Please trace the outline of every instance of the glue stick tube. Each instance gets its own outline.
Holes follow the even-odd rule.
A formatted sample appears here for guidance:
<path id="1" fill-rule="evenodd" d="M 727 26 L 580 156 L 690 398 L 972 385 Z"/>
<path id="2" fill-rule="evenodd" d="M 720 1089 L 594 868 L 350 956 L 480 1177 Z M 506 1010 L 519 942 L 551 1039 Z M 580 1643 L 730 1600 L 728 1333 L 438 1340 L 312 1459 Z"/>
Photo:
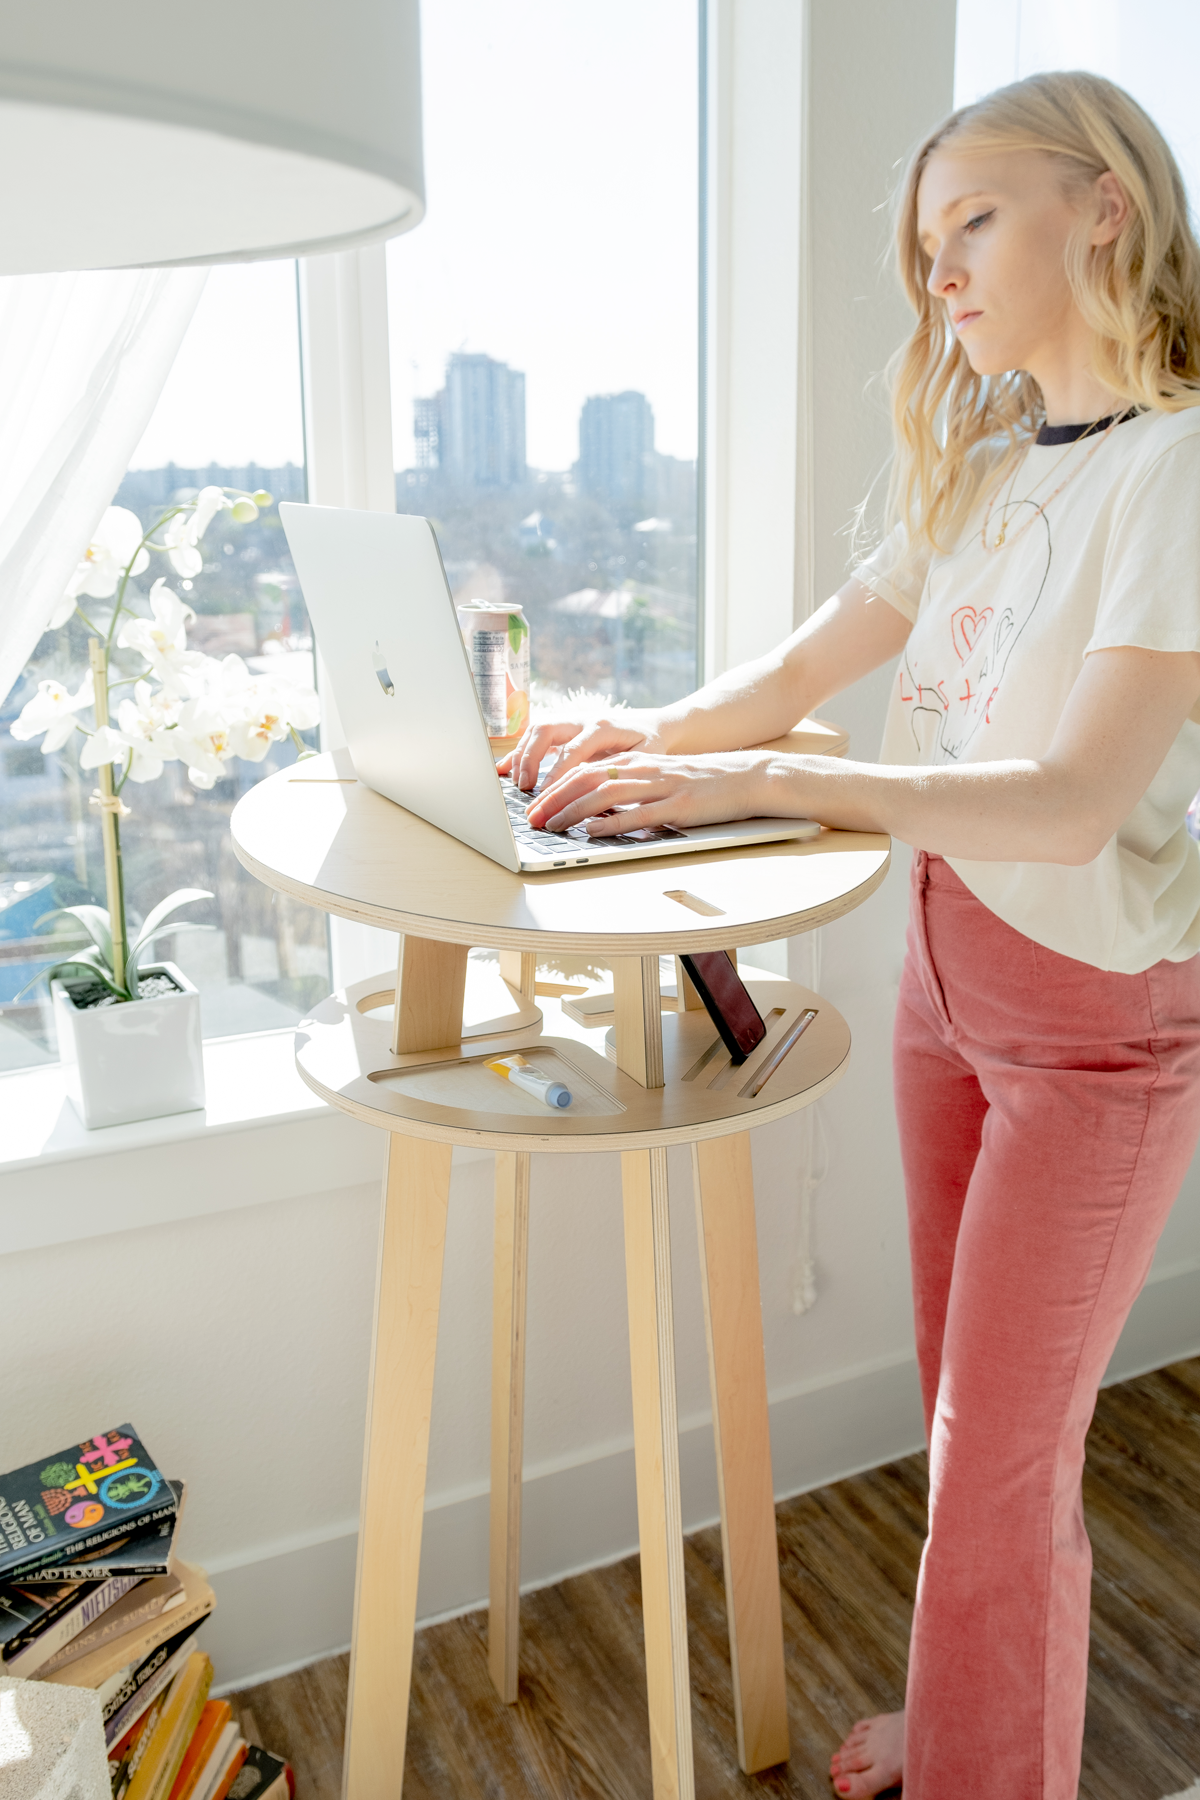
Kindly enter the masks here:
<path id="1" fill-rule="evenodd" d="M 573 1099 L 571 1093 L 563 1084 L 537 1072 L 518 1052 L 506 1057 L 490 1060 L 485 1064 L 488 1069 L 550 1107 L 555 1109 L 568 1107 Z"/>

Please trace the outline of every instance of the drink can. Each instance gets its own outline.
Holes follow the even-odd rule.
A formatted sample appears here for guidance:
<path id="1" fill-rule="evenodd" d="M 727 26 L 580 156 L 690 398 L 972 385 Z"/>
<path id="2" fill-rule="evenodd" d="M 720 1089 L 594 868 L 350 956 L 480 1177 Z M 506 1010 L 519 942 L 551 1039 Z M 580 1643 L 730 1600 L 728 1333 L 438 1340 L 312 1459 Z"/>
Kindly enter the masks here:
<path id="1" fill-rule="evenodd" d="M 474 600 L 458 605 L 457 611 L 489 736 L 493 740 L 519 737 L 529 721 L 530 654 L 530 631 L 521 605 L 514 603 L 490 603 Z"/>

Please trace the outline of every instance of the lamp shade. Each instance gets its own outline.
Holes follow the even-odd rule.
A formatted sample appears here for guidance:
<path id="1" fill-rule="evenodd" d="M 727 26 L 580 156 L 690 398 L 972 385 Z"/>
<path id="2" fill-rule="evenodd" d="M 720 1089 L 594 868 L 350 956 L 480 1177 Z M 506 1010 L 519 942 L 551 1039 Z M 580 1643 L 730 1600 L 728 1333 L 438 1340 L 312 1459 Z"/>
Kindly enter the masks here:
<path id="1" fill-rule="evenodd" d="M 265 259 L 335 251 L 400 234 L 423 216 L 418 0 L 211 0 L 200 6 L 175 0 L 32 0 L 5 9 L 0 60 L 0 274 Z"/>

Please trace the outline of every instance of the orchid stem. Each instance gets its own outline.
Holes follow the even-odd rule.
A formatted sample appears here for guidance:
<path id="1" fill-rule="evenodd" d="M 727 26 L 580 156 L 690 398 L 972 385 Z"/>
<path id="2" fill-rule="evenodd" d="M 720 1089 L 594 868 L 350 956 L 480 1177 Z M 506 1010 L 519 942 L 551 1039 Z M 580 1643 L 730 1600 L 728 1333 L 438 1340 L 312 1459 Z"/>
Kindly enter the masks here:
<path id="1" fill-rule="evenodd" d="M 118 990 L 125 990 L 126 935 L 122 864 L 118 817 L 114 801 L 118 798 L 114 788 L 112 763 L 102 763 L 97 772 L 100 791 L 104 804 L 101 809 L 101 825 L 105 867 L 106 893 L 112 942 L 112 970 L 114 985 Z M 109 723 L 107 683 L 107 646 L 96 637 L 89 641 L 89 658 L 93 674 L 94 700 L 97 729 L 104 729 Z"/>

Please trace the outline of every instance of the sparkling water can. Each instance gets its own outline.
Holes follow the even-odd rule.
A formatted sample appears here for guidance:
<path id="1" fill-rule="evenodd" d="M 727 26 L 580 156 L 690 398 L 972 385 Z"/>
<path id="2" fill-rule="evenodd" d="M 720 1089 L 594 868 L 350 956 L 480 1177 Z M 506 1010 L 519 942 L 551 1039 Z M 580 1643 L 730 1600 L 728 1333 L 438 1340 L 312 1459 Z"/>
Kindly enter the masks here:
<path id="1" fill-rule="evenodd" d="M 530 630 L 521 605 L 512 602 L 492 603 L 475 600 L 458 604 L 457 611 L 489 737 L 496 740 L 519 737 L 529 721 L 530 655 Z"/>

